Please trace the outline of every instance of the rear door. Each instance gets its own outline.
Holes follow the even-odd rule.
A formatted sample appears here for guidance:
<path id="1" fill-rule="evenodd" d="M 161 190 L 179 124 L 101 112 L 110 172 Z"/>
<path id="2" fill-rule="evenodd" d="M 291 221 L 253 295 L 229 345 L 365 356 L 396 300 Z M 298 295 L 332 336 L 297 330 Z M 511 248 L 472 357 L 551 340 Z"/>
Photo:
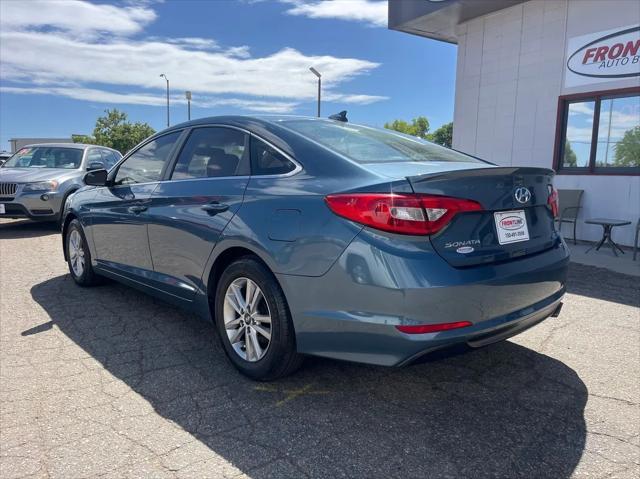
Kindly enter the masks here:
<path id="1" fill-rule="evenodd" d="M 491 167 L 418 176 L 408 178 L 416 193 L 441 195 L 474 200 L 482 205 L 484 211 L 473 211 L 457 214 L 444 230 L 431 237 L 431 242 L 438 253 L 452 266 L 463 267 L 506 261 L 547 250 L 559 242 L 559 237 L 555 229 L 552 212 L 548 204 L 553 182 L 553 171 L 548 169 Z"/>
<path id="2" fill-rule="evenodd" d="M 206 262 L 221 233 L 240 207 L 249 179 L 249 135 L 238 129 L 220 126 L 193 128 L 175 161 L 166 176 L 166 181 L 161 182 L 155 191 L 148 211 L 149 221 L 149 242 L 154 268 L 154 277 L 159 287 L 170 294 L 190 300 L 199 287 Z"/>
<path id="3" fill-rule="evenodd" d="M 129 277 L 147 277 L 153 268 L 149 248 L 147 231 L 148 213 L 152 193 L 156 189 L 168 162 L 182 132 L 176 131 L 159 137 L 145 144 L 132 154 L 120 165 L 115 173 L 113 186 L 97 188 L 96 194 L 92 202 L 87 205 L 88 211 L 87 215 L 94 240 L 96 259 L 101 267 Z"/>

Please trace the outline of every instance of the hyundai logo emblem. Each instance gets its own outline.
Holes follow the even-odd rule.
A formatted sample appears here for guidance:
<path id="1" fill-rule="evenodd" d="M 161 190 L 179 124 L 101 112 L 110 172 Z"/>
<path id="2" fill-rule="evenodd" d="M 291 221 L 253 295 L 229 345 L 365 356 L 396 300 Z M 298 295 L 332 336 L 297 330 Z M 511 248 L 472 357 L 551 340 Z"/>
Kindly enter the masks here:
<path id="1" fill-rule="evenodd" d="M 515 189 L 514 196 L 517 201 L 522 204 L 524 204 L 528 202 L 531 198 L 531 194 L 528 188 L 524 187 L 519 187 Z"/>

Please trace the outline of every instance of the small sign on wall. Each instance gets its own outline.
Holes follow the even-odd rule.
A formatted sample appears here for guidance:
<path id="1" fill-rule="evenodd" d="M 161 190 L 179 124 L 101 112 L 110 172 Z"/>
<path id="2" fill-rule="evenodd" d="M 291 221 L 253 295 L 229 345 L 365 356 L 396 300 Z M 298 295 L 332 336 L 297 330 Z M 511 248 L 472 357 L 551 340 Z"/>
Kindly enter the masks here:
<path id="1" fill-rule="evenodd" d="M 567 45 L 567 60 L 565 78 L 565 87 L 571 87 L 628 78 L 637 78 L 640 82 L 640 24 L 626 27 L 603 31 L 571 38 Z"/>

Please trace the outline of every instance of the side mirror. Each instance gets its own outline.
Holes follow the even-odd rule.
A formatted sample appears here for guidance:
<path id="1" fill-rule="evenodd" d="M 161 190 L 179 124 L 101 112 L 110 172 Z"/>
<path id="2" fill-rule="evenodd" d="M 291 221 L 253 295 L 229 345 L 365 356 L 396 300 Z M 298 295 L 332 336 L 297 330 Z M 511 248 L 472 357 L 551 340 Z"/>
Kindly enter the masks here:
<path id="1" fill-rule="evenodd" d="M 105 165 L 101 162 L 99 161 L 95 161 L 88 164 L 87 171 L 91 171 L 96 170 L 105 169 Z"/>
<path id="2" fill-rule="evenodd" d="M 102 168 L 103 169 L 98 169 L 90 171 L 84 176 L 84 184 L 91 186 L 106 186 L 108 183 L 108 173 L 106 169 Z"/>

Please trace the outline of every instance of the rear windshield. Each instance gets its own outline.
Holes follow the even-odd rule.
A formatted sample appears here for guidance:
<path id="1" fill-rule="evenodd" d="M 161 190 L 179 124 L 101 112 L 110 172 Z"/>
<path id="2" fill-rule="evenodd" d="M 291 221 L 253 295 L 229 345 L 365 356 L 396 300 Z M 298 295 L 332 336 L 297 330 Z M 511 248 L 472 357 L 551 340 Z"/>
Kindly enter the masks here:
<path id="1" fill-rule="evenodd" d="M 410 136 L 387 130 L 345 123 L 313 120 L 288 120 L 281 122 L 282 125 L 307 137 L 334 151 L 338 152 L 359 163 L 404 162 L 464 162 L 483 163 L 482 161 L 447 148 Z"/>
<path id="2" fill-rule="evenodd" d="M 52 168 L 75 169 L 79 168 L 82 160 L 83 150 L 75 148 L 53 147 L 24 147 L 15 154 L 5 163 L 4 167 L 9 168 L 13 167 L 18 168 Z"/>

